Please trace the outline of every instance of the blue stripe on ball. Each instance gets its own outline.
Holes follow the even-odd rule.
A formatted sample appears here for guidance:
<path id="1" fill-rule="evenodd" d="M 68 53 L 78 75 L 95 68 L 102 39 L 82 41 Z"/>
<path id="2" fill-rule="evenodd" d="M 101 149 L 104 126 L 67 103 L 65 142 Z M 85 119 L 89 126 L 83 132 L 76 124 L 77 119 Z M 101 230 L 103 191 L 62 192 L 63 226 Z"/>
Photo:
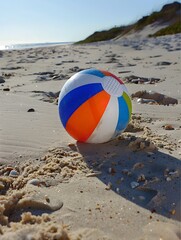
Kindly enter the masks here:
<path id="1" fill-rule="evenodd" d="M 78 73 L 82 74 L 86 74 L 95 75 L 95 76 L 103 78 L 105 75 L 100 71 L 96 69 L 86 69 L 88 70 L 84 70 Z"/>
<path id="2" fill-rule="evenodd" d="M 118 108 L 119 106 L 118 112 L 119 110 L 118 122 L 116 128 L 116 133 L 123 131 L 127 126 L 127 125 L 129 121 L 129 112 L 127 104 L 123 97 L 122 96 L 118 98 Z"/>
<path id="3" fill-rule="evenodd" d="M 87 100 L 96 94 L 103 90 L 102 84 L 100 83 L 94 83 L 92 84 L 87 84 L 76 88 L 71 91 L 65 95 L 59 104 L 59 112 L 60 118 L 64 127 L 66 127 L 66 124 L 71 115 L 75 112 L 77 108 Z"/>

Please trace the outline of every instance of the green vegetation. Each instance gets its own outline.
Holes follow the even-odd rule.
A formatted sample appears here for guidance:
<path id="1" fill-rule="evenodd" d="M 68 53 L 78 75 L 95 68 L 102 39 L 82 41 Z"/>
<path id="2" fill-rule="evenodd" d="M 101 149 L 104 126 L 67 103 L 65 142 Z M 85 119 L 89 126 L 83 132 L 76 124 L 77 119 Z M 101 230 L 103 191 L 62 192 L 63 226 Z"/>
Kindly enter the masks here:
<path id="1" fill-rule="evenodd" d="M 177 22 L 169 26 L 158 31 L 154 34 L 149 36 L 150 37 L 156 37 L 165 35 L 169 35 L 174 34 L 181 33 L 181 25 L 180 21 L 178 22 Z"/>
<path id="2" fill-rule="evenodd" d="M 153 12 L 151 15 L 143 17 L 143 18 L 138 21 L 135 25 L 136 30 L 139 30 L 146 26 L 150 24 L 152 24 L 156 22 L 159 24 L 167 23 L 172 22 L 172 24 L 177 22 L 180 21 L 180 13 L 181 9 L 180 8 L 181 4 L 177 2 L 175 2 L 171 4 L 164 5 L 160 12 Z"/>
<path id="3" fill-rule="evenodd" d="M 94 33 L 85 39 L 76 43 L 76 44 L 89 43 L 110 40 L 119 36 L 122 36 L 132 31 L 132 32 L 140 30 L 150 24 L 154 24 L 154 23 L 158 25 L 167 24 L 171 24 L 167 27 L 163 28 L 159 31 L 154 34 L 149 36 L 150 37 L 162 36 L 163 35 L 181 33 L 181 3 L 177 2 L 173 2 L 173 3 L 162 6 L 164 7 L 158 12 L 154 12 L 150 15 L 149 16 L 145 16 L 139 20 L 134 24 L 126 26 L 115 27 L 108 30 L 98 31 Z"/>
<path id="4" fill-rule="evenodd" d="M 130 26 L 124 26 L 111 28 L 110 30 L 105 30 L 98 32 L 96 32 L 91 35 L 84 40 L 77 42 L 74 44 L 89 43 L 101 41 L 104 41 L 112 39 L 117 37 L 118 36 L 123 35 L 127 33 L 132 29 L 132 25 L 128 25 Z"/>
<path id="5" fill-rule="evenodd" d="M 88 43 L 100 41 L 104 41 L 112 39 L 119 35 L 123 30 L 124 32 L 124 27 L 115 27 L 109 30 L 106 30 L 98 32 L 96 32 L 94 33 L 84 40 L 79 42 L 77 42 L 77 44 L 84 43 Z"/>

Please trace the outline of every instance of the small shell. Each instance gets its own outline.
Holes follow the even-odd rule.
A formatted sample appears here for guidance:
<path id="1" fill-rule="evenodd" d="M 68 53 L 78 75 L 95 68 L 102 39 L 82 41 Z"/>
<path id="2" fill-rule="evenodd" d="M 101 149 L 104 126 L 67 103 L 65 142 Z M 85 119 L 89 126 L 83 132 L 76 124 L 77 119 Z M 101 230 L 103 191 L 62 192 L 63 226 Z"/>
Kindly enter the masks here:
<path id="1" fill-rule="evenodd" d="M 15 169 L 14 168 L 10 166 L 7 166 L 6 169 L 6 171 L 10 171 Z"/>
<path id="2" fill-rule="evenodd" d="M 28 184 L 31 184 L 35 186 L 39 186 L 40 184 L 40 180 L 36 179 L 32 179 L 28 181 Z"/>
<path id="3" fill-rule="evenodd" d="M 170 210 L 170 214 L 173 215 L 177 214 L 176 213 L 176 211 L 177 210 L 174 209 Z"/>
<path id="4" fill-rule="evenodd" d="M 166 180 L 167 182 L 168 180 L 168 182 L 172 180 L 171 177 L 167 177 Z"/>
<path id="5" fill-rule="evenodd" d="M 172 125 L 168 124 L 164 126 L 164 129 L 167 130 L 174 130 L 174 127 Z"/>
<path id="6" fill-rule="evenodd" d="M 108 182 L 107 186 L 105 188 L 106 190 L 110 190 L 112 186 L 112 183 L 110 182 Z"/>
<path id="7" fill-rule="evenodd" d="M 146 179 L 144 174 L 140 174 L 138 177 L 137 182 L 144 182 Z"/>
<path id="8" fill-rule="evenodd" d="M 133 182 L 135 181 L 131 182 L 131 184 L 130 184 L 132 189 L 133 189 L 139 186 L 139 183 L 137 182 Z"/>
<path id="9" fill-rule="evenodd" d="M 4 186 L 3 182 L 0 181 L 0 190 L 3 190 L 5 188 L 5 184 Z"/>
<path id="10" fill-rule="evenodd" d="M 10 177 L 14 177 L 15 178 L 19 176 L 19 173 L 15 170 L 11 170 L 9 174 Z"/>
<path id="11" fill-rule="evenodd" d="M 68 146 L 71 147 L 75 147 L 77 145 L 74 143 L 68 143 Z"/>

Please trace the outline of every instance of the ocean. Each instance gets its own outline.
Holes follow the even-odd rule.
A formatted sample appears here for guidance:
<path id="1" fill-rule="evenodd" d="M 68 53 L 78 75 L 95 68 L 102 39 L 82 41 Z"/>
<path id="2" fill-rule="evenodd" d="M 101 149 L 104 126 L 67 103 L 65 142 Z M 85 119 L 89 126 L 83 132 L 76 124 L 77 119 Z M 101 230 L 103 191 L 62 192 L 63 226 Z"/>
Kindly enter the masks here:
<path id="1" fill-rule="evenodd" d="M 0 45 L 0 50 L 18 50 L 31 48 L 46 47 L 50 46 L 65 45 L 71 44 L 74 42 L 52 42 L 50 43 L 30 43 L 18 44 L 14 44 Z"/>

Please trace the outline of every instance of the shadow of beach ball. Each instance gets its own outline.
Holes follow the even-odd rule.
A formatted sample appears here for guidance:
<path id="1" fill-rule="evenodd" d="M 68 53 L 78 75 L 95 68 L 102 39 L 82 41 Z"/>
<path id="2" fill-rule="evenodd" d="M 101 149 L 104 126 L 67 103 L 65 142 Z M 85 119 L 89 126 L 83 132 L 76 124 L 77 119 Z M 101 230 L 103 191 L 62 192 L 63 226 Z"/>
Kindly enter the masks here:
<path id="1" fill-rule="evenodd" d="M 80 142 L 93 143 L 102 143 L 106 142 L 120 134 L 127 126 L 131 117 L 132 107 L 131 101 L 127 89 L 122 81 L 117 77 L 109 72 L 95 69 L 88 69 L 79 72 L 72 76 L 64 85 L 59 96 L 58 106 L 60 119 L 67 132 L 75 139 Z"/>

